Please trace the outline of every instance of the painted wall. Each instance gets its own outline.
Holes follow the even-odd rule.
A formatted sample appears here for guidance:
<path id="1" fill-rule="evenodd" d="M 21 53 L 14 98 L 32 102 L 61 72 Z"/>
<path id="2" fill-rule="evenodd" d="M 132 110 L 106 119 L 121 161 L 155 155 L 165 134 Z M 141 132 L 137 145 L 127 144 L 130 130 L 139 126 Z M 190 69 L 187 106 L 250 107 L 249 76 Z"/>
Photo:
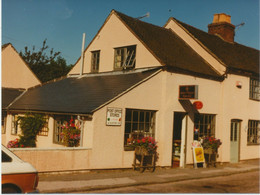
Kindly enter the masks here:
<path id="1" fill-rule="evenodd" d="M 133 158 L 133 151 L 124 151 L 124 134 L 125 112 L 126 107 L 127 108 L 149 110 L 156 110 L 156 130 L 155 137 L 158 143 L 159 160 L 157 164 L 161 166 L 171 166 L 172 148 L 173 124 L 173 116 L 174 112 L 186 112 L 178 100 L 179 85 L 190 85 L 195 84 L 199 85 L 199 100 L 203 102 L 204 106 L 200 111 L 202 113 L 217 114 L 217 122 L 219 118 L 218 114 L 219 110 L 219 103 L 221 98 L 220 94 L 212 96 L 212 93 L 221 90 L 221 83 L 198 78 L 165 72 L 162 72 L 157 75 L 108 105 L 94 113 L 93 130 L 94 134 L 93 139 L 93 154 L 91 162 L 100 168 L 106 166 L 110 168 L 117 167 L 131 167 Z M 116 126 L 106 126 L 106 112 L 108 107 L 122 108 L 123 112 L 122 117 L 122 125 L 118 127 Z M 189 117 L 188 122 L 187 161 L 188 164 L 193 163 L 191 149 L 191 144 L 193 140 L 193 131 L 194 125 Z M 217 131 L 221 130 L 216 124 Z"/>
<path id="2" fill-rule="evenodd" d="M 247 146 L 247 125 L 248 119 L 259 120 L 259 102 L 255 101 L 249 100 L 249 78 L 233 75 L 228 75 L 228 78 L 223 82 L 219 82 L 200 78 L 162 71 L 153 77 L 102 108 L 94 113 L 92 121 L 86 121 L 84 124 L 84 147 L 82 151 L 84 154 L 72 151 L 66 155 L 65 150 L 71 148 L 63 148 L 49 149 L 46 147 L 57 147 L 57 146 L 49 144 L 40 137 L 38 139 L 39 148 L 35 151 L 29 153 L 20 149 L 14 150 L 23 159 L 32 163 L 38 169 L 44 171 L 55 171 L 56 167 L 62 170 L 74 170 L 75 166 L 69 167 L 68 164 L 73 163 L 71 158 L 77 158 L 79 154 L 85 156 L 81 163 L 77 167 L 80 169 L 99 169 L 122 168 L 129 168 L 132 166 L 134 151 L 124 151 L 124 136 L 125 112 L 126 108 L 134 109 L 153 110 L 157 111 L 156 116 L 155 138 L 158 142 L 159 159 L 157 163 L 158 166 L 171 166 L 172 154 L 173 121 L 174 112 L 187 112 L 178 100 L 179 85 L 198 85 L 199 89 L 198 100 L 203 102 L 203 108 L 197 111 L 204 114 L 216 114 L 216 127 L 215 136 L 223 142 L 219 149 L 219 156 L 218 161 L 223 162 L 229 162 L 230 139 L 230 119 L 242 119 L 240 154 L 240 160 L 259 158 L 259 146 Z M 121 126 L 106 126 L 107 107 L 122 108 L 122 122 Z M 193 164 L 191 145 L 193 141 L 194 125 L 191 117 L 188 117 L 187 125 L 186 164 Z M 53 161 L 66 161 L 68 162 L 60 167 L 52 165 L 52 169 L 42 156 L 51 156 Z M 240 81 L 244 84 L 241 89 L 236 87 L 236 81 Z M 50 119 L 49 129 L 53 128 L 52 119 Z M 50 144 L 53 138 L 48 138 Z M 195 100 L 190 100 L 191 105 Z M 49 135 L 52 134 L 50 129 Z"/>
<path id="3" fill-rule="evenodd" d="M 234 75 L 228 75 L 228 77 L 223 83 L 223 102 L 222 106 L 223 114 L 223 132 L 222 130 L 223 136 L 224 141 L 223 148 L 227 149 L 223 153 L 223 161 L 228 162 L 230 158 L 230 141 L 229 143 L 230 135 L 230 125 L 231 119 L 238 119 L 242 120 L 241 124 L 240 147 L 240 160 L 255 158 L 260 158 L 260 149 L 259 145 L 248 145 L 247 142 L 248 124 L 248 120 L 260 120 L 260 101 L 250 100 L 249 98 L 249 94 L 250 78 L 242 76 Z M 239 81 L 242 83 L 242 88 L 236 87 L 236 82 Z"/>
<path id="4" fill-rule="evenodd" d="M 84 170 L 89 169 L 89 156 L 91 156 L 91 149 L 87 148 L 81 148 L 77 147 L 79 148 L 54 148 L 56 149 L 50 148 L 45 149 L 41 148 L 15 148 L 11 149 L 16 155 L 25 161 L 30 163 L 35 167 L 38 172 L 46 172 L 65 171 Z"/>
<path id="5" fill-rule="evenodd" d="M 13 48 L 10 43 L 9 45 L 5 47 L 2 51 L 2 87 L 11 88 L 24 88 L 26 89 L 42 83 L 39 80 L 29 68 L 28 66 L 23 60 L 14 48 Z"/>
<path id="6" fill-rule="evenodd" d="M 114 48 L 133 45 L 136 45 L 136 68 L 159 66 L 161 65 L 157 59 L 146 49 L 143 45 L 128 29 L 115 14 L 112 14 L 96 36 L 85 51 L 84 54 L 84 73 L 89 73 L 91 70 L 91 51 L 100 50 L 100 59 L 99 72 L 114 71 Z M 81 61 L 80 59 L 69 73 L 70 74 L 79 74 Z"/>

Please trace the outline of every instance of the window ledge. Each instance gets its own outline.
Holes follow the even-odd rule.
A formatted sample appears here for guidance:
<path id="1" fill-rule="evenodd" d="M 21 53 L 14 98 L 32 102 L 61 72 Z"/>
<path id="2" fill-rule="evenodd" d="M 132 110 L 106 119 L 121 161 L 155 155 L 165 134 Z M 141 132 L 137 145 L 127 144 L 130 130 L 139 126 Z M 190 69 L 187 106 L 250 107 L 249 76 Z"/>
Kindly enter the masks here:
<path id="1" fill-rule="evenodd" d="M 259 146 L 260 144 L 260 143 L 247 143 L 247 146 Z"/>

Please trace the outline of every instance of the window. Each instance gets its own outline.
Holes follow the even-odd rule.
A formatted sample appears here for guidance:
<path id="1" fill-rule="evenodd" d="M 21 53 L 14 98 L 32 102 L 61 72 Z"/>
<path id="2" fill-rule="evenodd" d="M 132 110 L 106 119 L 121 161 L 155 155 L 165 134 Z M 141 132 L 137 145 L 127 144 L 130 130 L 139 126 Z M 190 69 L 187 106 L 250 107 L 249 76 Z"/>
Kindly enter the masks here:
<path id="1" fill-rule="evenodd" d="M 55 119 L 54 126 L 54 133 L 53 142 L 58 144 L 62 144 L 61 134 L 62 130 L 62 127 L 65 122 L 66 124 L 66 120 L 65 120 L 60 117 L 56 117 Z"/>
<path id="2" fill-rule="evenodd" d="M 260 100 L 260 81 L 255 79 L 250 79 L 250 96 L 249 94 L 250 99 L 256 100 Z"/>
<path id="3" fill-rule="evenodd" d="M 194 140 L 198 140 L 198 138 L 205 136 L 211 136 L 215 137 L 215 115 L 207 114 L 195 114 L 194 121 Z"/>
<path id="4" fill-rule="evenodd" d="M 136 55 L 136 45 L 132 46 L 117 48 L 115 50 L 114 67 L 117 70 L 133 68 L 135 67 Z"/>
<path id="5" fill-rule="evenodd" d="M 260 144 L 260 120 L 250 120 L 248 121 L 248 125 L 247 142 L 249 144 Z"/>
<path id="6" fill-rule="evenodd" d="M 38 134 L 38 135 L 43 136 L 48 136 L 48 132 L 49 130 L 48 126 L 49 116 L 47 115 L 45 116 L 44 117 L 45 123 L 43 128 L 42 128 Z"/>
<path id="7" fill-rule="evenodd" d="M 91 72 L 98 72 L 99 70 L 100 55 L 100 51 L 94 51 L 92 52 L 91 63 Z"/>
<path id="8" fill-rule="evenodd" d="M 61 134 L 64 127 L 65 126 L 69 126 L 69 122 L 71 119 L 75 120 L 75 117 L 74 116 L 64 115 L 57 115 L 54 117 L 54 121 L 53 142 L 57 144 L 64 144 L 64 140 L 63 142 Z M 79 126 L 77 123 L 74 125 Z"/>
<path id="9" fill-rule="evenodd" d="M 5 134 L 6 132 L 6 126 L 7 112 L 6 111 L 2 111 L 2 134 Z"/>
<path id="10" fill-rule="evenodd" d="M 128 139 L 133 137 L 137 138 L 140 136 L 147 136 L 154 137 L 155 131 L 155 115 L 156 111 L 142 110 L 130 109 L 126 109 L 125 124 L 125 131 L 124 144 L 126 147 L 126 149 L 128 144 Z"/>
<path id="11" fill-rule="evenodd" d="M 18 131 L 18 115 L 14 114 L 16 115 L 12 115 L 11 131 L 12 136 L 13 135 L 17 135 Z"/>

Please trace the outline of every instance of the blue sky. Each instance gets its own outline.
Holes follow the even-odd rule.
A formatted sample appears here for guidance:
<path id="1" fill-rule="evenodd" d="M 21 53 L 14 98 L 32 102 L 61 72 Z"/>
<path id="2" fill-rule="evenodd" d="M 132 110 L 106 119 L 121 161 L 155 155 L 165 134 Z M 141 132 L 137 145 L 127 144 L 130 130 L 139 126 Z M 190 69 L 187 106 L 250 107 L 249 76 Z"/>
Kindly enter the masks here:
<path id="1" fill-rule="evenodd" d="M 62 56 L 67 60 L 68 64 L 74 64 L 81 55 L 82 37 L 82 33 L 86 33 L 86 47 L 93 38 L 102 25 L 113 8 L 118 11 L 133 17 L 138 17 L 144 15 L 149 12 L 151 17 L 142 19 L 143 21 L 162 26 L 166 23 L 169 17 L 174 17 L 179 20 L 207 32 L 207 25 L 212 23 L 214 13 L 225 13 L 231 15 L 231 21 L 235 26 L 245 21 L 245 25 L 239 28 L 236 32 L 235 41 L 241 44 L 258 49 L 259 49 L 259 0 L 130 0 L 36 0 L 2 0 L 2 44 L 8 43 L 12 43 L 18 52 L 23 50 L 26 45 L 30 48 L 34 45 L 37 49 L 41 48 L 43 40 L 47 38 L 47 45 L 55 51 L 60 51 Z"/>

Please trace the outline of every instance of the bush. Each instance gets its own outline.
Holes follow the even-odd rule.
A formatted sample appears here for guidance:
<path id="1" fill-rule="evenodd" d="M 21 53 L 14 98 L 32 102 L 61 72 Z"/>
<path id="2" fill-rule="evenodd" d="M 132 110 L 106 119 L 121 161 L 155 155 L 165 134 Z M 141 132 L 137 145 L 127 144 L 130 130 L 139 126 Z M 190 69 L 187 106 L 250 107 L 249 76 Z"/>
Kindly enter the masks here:
<path id="1" fill-rule="evenodd" d="M 18 119 L 19 124 L 21 128 L 22 134 L 21 136 L 20 134 L 20 139 L 19 143 L 25 147 L 36 147 L 37 135 L 45 125 L 46 121 L 43 114 L 28 114 L 28 113 L 24 115 L 26 116 L 19 116 Z"/>

